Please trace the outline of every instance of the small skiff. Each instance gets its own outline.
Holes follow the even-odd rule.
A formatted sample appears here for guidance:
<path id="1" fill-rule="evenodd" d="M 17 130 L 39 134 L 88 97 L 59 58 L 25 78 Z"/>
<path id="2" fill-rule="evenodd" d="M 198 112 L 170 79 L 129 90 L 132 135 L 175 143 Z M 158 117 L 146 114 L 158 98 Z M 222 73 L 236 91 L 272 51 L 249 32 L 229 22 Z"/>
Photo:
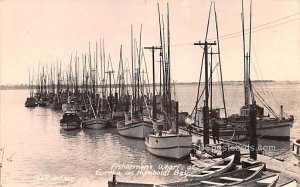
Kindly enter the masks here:
<path id="1" fill-rule="evenodd" d="M 189 181 L 177 183 L 171 183 L 167 184 L 157 185 L 156 186 L 164 187 L 169 186 L 179 187 L 196 186 L 237 186 L 241 185 L 241 184 L 258 178 L 262 176 L 265 165 L 266 164 L 262 163 L 261 164 L 246 168 L 238 170 L 231 172 L 224 173 L 218 176 L 205 179 L 206 180 L 201 180 Z"/>
<path id="2" fill-rule="evenodd" d="M 251 186 L 268 187 L 275 187 L 277 182 L 279 178 L 279 174 L 273 174 L 275 175 L 268 176 L 261 178 L 250 181 L 240 184 L 238 185 L 241 186 L 246 186 L 244 187 Z"/>
<path id="3" fill-rule="evenodd" d="M 225 158 L 211 165 L 196 173 L 191 175 L 186 176 L 188 180 L 202 180 L 213 176 L 217 176 L 224 173 L 230 169 L 231 169 L 234 164 L 234 161 L 235 155 L 231 155 L 231 156 Z"/>
<path id="4" fill-rule="evenodd" d="M 297 187 L 297 180 L 294 179 L 290 181 L 279 186 L 280 187 Z"/>

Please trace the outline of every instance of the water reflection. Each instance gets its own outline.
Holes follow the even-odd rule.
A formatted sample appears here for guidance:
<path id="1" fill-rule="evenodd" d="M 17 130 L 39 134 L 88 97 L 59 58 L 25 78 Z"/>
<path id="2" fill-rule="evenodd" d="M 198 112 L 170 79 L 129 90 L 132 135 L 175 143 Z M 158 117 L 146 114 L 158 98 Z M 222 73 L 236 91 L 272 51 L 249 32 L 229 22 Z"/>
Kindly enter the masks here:
<path id="1" fill-rule="evenodd" d="M 74 138 L 78 137 L 80 132 L 81 132 L 81 129 L 77 129 L 68 131 L 66 131 L 62 129 L 59 130 L 59 131 L 61 135 L 62 136 L 66 138 Z"/>

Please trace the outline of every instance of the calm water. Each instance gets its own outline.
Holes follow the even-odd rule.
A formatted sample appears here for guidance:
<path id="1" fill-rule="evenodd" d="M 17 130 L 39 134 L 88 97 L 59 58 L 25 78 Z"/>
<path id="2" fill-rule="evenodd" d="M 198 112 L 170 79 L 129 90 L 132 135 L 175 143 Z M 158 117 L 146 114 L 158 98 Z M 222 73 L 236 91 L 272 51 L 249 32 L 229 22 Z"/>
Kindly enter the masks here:
<path id="1" fill-rule="evenodd" d="M 90 130 L 66 132 L 60 130 L 59 123 L 62 114 L 47 108 L 37 107 L 33 109 L 24 108 L 24 102 L 29 92 L 28 90 L 2 90 L 0 101 L 1 111 L 0 115 L 1 131 L 1 144 L 5 149 L 4 161 L 2 171 L 2 182 L 4 186 L 16 187 L 23 186 L 106 186 L 108 180 L 112 180 L 112 173 L 117 173 L 117 180 L 122 181 L 134 181 L 148 183 L 156 183 L 173 182 L 183 177 L 175 172 L 183 172 L 191 166 L 184 161 L 179 162 L 158 158 L 148 153 L 143 141 L 125 138 L 118 135 L 116 129 L 110 129 L 94 131 Z M 274 96 L 269 96 L 268 92 L 262 92 L 269 104 L 279 113 L 279 108 L 276 103 L 272 98 L 276 98 L 284 107 L 285 112 L 295 116 L 295 122 L 291 132 L 291 140 L 300 138 L 300 126 L 298 118 L 300 115 L 300 84 L 282 83 L 268 83 L 267 86 Z M 180 103 L 181 110 L 191 112 L 195 102 L 196 92 L 197 87 L 194 85 L 181 85 L 176 87 L 176 96 Z M 243 86 L 239 84 L 233 84 L 225 86 L 228 111 L 230 114 L 238 112 L 239 108 L 243 103 Z M 276 154 L 288 150 L 290 142 L 285 142 L 258 140 L 261 145 L 276 145 Z M 222 100 L 216 96 L 220 93 L 219 86 L 214 86 L 214 106 L 221 106 Z M 294 159 L 291 154 L 285 154 L 285 159 L 292 162 Z M 168 167 L 169 169 L 163 169 L 160 167 Z"/>

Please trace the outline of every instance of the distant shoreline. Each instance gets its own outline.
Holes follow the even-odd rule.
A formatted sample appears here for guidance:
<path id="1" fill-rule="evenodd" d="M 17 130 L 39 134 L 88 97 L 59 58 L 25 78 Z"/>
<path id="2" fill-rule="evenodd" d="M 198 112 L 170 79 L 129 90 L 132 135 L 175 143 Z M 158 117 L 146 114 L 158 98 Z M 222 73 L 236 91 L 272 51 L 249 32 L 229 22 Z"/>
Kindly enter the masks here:
<path id="1" fill-rule="evenodd" d="M 29 89 L 29 86 L 26 84 L 12 85 L 14 84 L 6 84 L 4 85 L 0 85 L 0 90 L 16 90 Z M 296 84 L 300 84 L 300 81 L 283 81 L 265 80 L 253 80 L 252 83 L 263 83 L 261 82 L 270 83 L 283 83 Z M 198 82 L 175 82 L 175 85 L 198 85 Z M 243 84 L 243 81 L 223 81 L 224 85 L 235 84 Z M 221 83 L 219 82 L 213 82 L 213 84 L 217 85 Z M 155 84 L 158 86 L 159 86 L 159 83 Z M 201 84 L 204 84 L 204 82 L 201 82 Z M 150 87 L 153 84 L 149 84 Z M 33 87 L 35 88 L 35 84 Z M 114 87 L 114 85 L 111 86 Z M 97 86 L 100 87 L 102 86 Z"/>

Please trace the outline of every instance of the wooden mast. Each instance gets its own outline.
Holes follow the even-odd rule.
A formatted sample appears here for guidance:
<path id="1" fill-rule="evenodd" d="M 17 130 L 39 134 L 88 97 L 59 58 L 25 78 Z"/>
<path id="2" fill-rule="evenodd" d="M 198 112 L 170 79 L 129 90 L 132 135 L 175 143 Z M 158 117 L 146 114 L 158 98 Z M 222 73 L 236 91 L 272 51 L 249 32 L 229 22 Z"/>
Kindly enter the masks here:
<path id="1" fill-rule="evenodd" d="M 227 119 L 227 112 L 225 99 L 224 88 L 223 83 L 222 66 L 221 62 L 220 49 L 220 44 L 219 35 L 218 28 L 217 15 L 215 7 L 215 3 L 214 4 L 215 21 L 216 30 L 217 40 L 217 44 L 218 56 L 220 71 L 221 86 L 222 92 L 223 105 L 225 114 L 225 118 Z"/>

